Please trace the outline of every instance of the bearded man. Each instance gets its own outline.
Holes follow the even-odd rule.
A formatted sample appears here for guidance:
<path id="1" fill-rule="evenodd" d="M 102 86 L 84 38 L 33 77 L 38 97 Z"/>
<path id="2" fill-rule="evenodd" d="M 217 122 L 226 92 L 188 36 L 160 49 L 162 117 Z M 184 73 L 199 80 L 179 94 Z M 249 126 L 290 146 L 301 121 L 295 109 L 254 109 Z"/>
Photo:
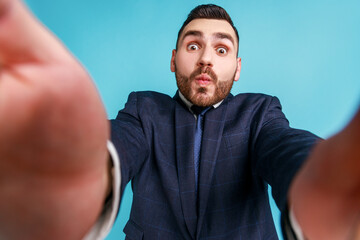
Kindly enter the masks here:
<path id="1" fill-rule="evenodd" d="M 261 94 L 230 94 L 232 83 L 240 78 L 241 60 L 237 55 L 239 38 L 237 31 L 226 11 L 217 5 L 201 5 L 192 10 L 179 32 L 176 48 L 172 53 L 171 69 L 175 74 L 179 90 L 173 98 L 157 92 L 132 92 L 125 107 L 111 123 L 111 140 L 106 148 L 109 130 L 101 102 L 86 73 L 58 42 L 41 27 L 18 0 L 0 0 L 0 7 L 0 156 L 0 239 L 60 239 L 103 238 L 112 226 L 125 185 L 131 180 L 134 195 L 130 218 L 124 229 L 127 239 L 277 239 L 268 199 L 267 184 L 272 186 L 274 199 L 282 212 L 285 235 L 291 238 L 305 236 L 309 239 L 344 239 L 355 235 L 359 210 L 360 169 L 359 165 L 360 111 L 341 133 L 325 141 L 306 131 L 290 128 L 277 98 Z M 107 151 L 111 152 L 113 167 L 109 166 Z"/>

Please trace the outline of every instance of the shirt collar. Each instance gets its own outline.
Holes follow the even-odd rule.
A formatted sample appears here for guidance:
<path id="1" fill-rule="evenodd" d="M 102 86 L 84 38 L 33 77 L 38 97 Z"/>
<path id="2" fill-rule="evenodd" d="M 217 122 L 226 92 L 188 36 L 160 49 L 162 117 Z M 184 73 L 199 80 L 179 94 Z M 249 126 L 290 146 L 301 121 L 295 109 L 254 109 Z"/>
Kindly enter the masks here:
<path id="1" fill-rule="evenodd" d="M 189 109 L 192 113 L 191 108 L 193 104 L 194 103 L 192 103 L 187 99 L 183 96 L 183 95 L 179 90 L 179 95 L 180 99 L 184 102 L 188 109 Z M 215 108 L 216 108 L 222 103 L 224 99 L 223 99 L 217 103 L 212 106 Z"/>

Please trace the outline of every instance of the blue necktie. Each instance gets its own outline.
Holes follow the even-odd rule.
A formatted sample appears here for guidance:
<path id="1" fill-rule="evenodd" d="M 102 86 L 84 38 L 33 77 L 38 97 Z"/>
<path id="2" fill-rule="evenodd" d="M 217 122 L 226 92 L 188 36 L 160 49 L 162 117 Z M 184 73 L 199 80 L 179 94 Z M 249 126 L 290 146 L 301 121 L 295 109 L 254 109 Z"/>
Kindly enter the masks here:
<path id="1" fill-rule="evenodd" d="M 194 162 L 195 178 L 195 182 L 196 192 L 198 188 L 198 185 L 199 169 L 200 161 L 200 154 L 202 138 L 203 126 L 203 119 L 204 115 L 208 110 L 212 108 L 213 107 L 201 107 L 194 105 L 190 108 L 197 116 L 197 123 L 195 132 L 194 149 Z"/>

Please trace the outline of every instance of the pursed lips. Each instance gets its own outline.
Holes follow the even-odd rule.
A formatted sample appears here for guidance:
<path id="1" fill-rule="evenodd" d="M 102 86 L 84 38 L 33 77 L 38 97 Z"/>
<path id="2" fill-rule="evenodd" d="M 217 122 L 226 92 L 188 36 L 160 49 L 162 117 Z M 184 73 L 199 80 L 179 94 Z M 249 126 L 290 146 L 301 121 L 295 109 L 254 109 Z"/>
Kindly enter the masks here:
<path id="1" fill-rule="evenodd" d="M 198 75 L 196 78 L 195 76 L 195 80 L 199 85 L 203 86 L 208 85 L 212 81 L 211 77 L 210 77 L 206 74 L 200 74 L 202 75 Z"/>

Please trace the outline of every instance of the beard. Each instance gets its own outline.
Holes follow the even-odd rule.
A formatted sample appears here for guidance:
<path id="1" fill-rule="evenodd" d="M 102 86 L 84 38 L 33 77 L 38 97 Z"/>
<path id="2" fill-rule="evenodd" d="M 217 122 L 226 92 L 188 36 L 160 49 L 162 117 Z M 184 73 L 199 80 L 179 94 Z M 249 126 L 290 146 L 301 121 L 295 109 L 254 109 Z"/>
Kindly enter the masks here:
<path id="1" fill-rule="evenodd" d="M 210 67 L 200 67 L 196 69 L 191 73 L 190 77 L 183 75 L 178 71 L 175 63 L 175 75 L 177 83 L 178 88 L 185 98 L 195 105 L 202 107 L 212 106 L 217 103 L 226 98 L 226 97 L 230 92 L 233 85 L 233 80 L 235 76 L 236 70 L 233 75 L 233 78 L 222 81 L 218 81 L 217 75 L 215 73 Z M 204 86 L 196 86 L 192 89 L 192 84 L 195 80 L 196 76 L 201 75 L 199 74 L 206 73 L 211 79 L 211 81 L 215 88 L 213 96 L 208 94 L 209 90 L 207 86 L 203 87 Z"/>

